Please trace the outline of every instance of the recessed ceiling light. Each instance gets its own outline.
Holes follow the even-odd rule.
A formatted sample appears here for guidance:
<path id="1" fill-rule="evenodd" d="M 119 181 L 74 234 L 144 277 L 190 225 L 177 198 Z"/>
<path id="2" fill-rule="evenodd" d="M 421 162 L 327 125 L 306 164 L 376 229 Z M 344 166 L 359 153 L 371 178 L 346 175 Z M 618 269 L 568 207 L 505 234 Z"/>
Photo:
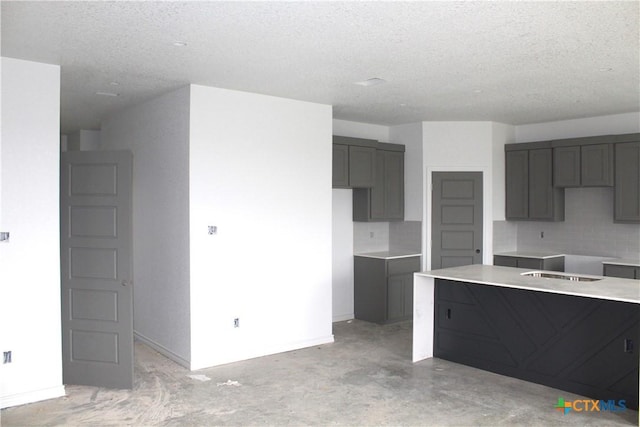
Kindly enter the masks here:
<path id="1" fill-rule="evenodd" d="M 187 43 L 182 41 L 174 41 L 172 44 L 177 47 L 183 47 L 187 46 Z"/>
<path id="2" fill-rule="evenodd" d="M 116 97 L 120 95 L 120 94 L 112 92 L 107 92 L 99 91 L 94 94 L 101 96 Z"/>
<path id="3" fill-rule="evenodd" d="M 386 83 L 387 82 L 383 79 L 379 78 L 371 78 L 363 81 L 357 82 L 354 83 L 354 84 L 367 87 L 372 86 L 378 85 Z"/>

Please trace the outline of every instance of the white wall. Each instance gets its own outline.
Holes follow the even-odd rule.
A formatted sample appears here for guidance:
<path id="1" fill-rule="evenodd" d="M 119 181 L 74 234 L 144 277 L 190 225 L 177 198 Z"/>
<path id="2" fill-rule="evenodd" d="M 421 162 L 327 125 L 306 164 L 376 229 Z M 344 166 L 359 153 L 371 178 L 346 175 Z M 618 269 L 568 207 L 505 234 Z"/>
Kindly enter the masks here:
<path id="1" fill-rule="evenodd" d="M 555 139 L 601 135 L 614 134 L 636 133 L 640 131 L 640 112 L 627 113 L 579 119 L 515 126 L 515 142 L 526 142 Z"/>
<path id="2" fill-rule="evenodd" d="M 431 174 L 435 171 L 478 171 L 483 172 L 483 200 L 484 204 L 483 215 L 483 263 L 490 264 L 492 257 L 493 225 L 493 201 L 494 185 L 493 172 L 494 148 L 498 143 L 494 138 L 494 124 L 490 122 L 422 122 L 423 129 L 424 165 L 426 173 L 424 226 L 425 232 L 423 247 L 424 266 L 428 269 L 431 265 L 431 249 L 430 245 L 431 235 Z"/>
<path id="3" fill-rule="evenodd" d="M 62 376 L 60 293 L 59 206 L 59 146 L 60 67 L 2 57 L 1 62 L 1 89 L 0 190 L 0 231 L 10 231 L 10 243 L 0 243 L 0 269 L 1 273 L 0 300 L 0 351 L 12 351 L 12 364 L 0 364 L 0 407 L 12 406 L 64 395 Z"/>
<path id="4" fill-rule="evenodd" d="M 99 150 L 101 145 L 101 132 L 92 130 L 79 130 L 71 134 L 67 135 L 66 144 L 66 149 L 63 151 L 86 151 Z"/>
<path id="5" fill-rule="evenodd" d="M 334 135 L 359 138 L 371 139 L 383 142 L 390 142 L 390 128 L 387 126 L 357 122 L 334 119 L 332 121 L 333 126 L 332 131 Z"/>
<path id="6" fill-rule="evenodd" d="M 195 369 L 333 341 L 332 330 L 331 218 L 332 212 L 331 172 L 332 154 L 331 106 L 201 86 L 191 85 L 190 172 L 191 339 L 192 343 L 191 368 Z M 217 226 L 217 235 L 207 235 L 208 225 Z M 233 318 L 240 318 L 240 328 L 233 328 Z"/>
<path id="7" fill-rule="evenodd" d="M 189 110 L 190 90 L 188 86 L 120 112 L 104 121 L 102 125 L 102 148 L 106 150 L 130 149 L 133 154 L 133 192 L 134 328 L 136 336 L 179 363 L 188 366 L 190 358 L 189 235 Z"/>
<path id="8" fill-rule="evenodd" d="M 332 224 L 332 322 L 354 319 L 354 267 L 353 259 L 354 249 L 352 207 L 352 189 L 332 189 L 333 201 Z"/>
<path id="9" fill-rule="evenodd" d="M 391 142 L 405 145 L 404 168 L 405 172 L 405 176 L 404 180 L 405 184 L 404 190 L 405 196 L 405 221 L 423 221 L 423 199 L 424 187 L 423 183 L 424 179 L 423 174 L 423 135 L 422 122 L 410 124 L 390 127 L 390 138 Z"/>

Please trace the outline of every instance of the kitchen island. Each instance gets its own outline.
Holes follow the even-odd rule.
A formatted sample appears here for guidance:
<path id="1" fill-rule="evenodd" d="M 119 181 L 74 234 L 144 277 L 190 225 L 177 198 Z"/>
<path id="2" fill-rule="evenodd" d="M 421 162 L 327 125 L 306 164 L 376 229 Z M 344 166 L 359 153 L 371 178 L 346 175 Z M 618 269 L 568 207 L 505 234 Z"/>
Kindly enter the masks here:
<path id="1" fill-rule="evenodd" d="M 627 407 L 638 409 L 638 389 L 640 333 L 640 281 L 608 277 L 585 276 L 581 281 L 528 276 L 529 269 L 483 265 L 469 265 L 414 274 L 413 362 L 436 356 L 437 357 L 599 399 L 627 401 Z"/>

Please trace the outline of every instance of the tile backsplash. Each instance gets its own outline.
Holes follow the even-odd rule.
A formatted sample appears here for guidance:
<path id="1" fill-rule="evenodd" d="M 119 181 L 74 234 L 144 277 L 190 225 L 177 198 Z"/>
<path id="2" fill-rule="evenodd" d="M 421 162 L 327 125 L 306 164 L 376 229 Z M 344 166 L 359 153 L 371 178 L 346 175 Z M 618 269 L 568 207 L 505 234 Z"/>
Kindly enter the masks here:
<path id="1" fill-rule="evenodd" d="M 354 222 L 354 253 L 361 253 L 383 251 L 389 250 L 389 222 Z"/>
<path id="2" fill-rule="evenodd" d="M 403 250 L 420 252 L 421 244 L 421 236 L 422 230 L 420 221 L 405 221 L 403 222 L 354 222 L 354 253 L 361 253 L 392 250 Z"/>
<path id="3" fill-rule="evenodd" d="M 404 221 L 402 222 L 393 222 L 389 223 L 389 245 L 391 250 L 404 250 L 416 252 L 421 252 L 422 228 L 422 221 Z"/>
<path id="4" fill-rule="evenodd" d="M 516 250 L 507 244 L 509 234 L 513 238 L 512 224 L 516 226 L 515 236 L 518 251 L 554 251 L 577 255 L 604 256 L 621 258 L 640 259 L 640 224 L 617 224 L 613 222 L 613 188 L 566 188 L 565 193 L 565 222 L 507 222 L 508 226 L 496 223 L 506 223 L 502 221 L 494 221 L 494 253 L 506 250 Z M 500 242 L 504 239 L 504 249 L 497 250 L 496 242 Z"/>

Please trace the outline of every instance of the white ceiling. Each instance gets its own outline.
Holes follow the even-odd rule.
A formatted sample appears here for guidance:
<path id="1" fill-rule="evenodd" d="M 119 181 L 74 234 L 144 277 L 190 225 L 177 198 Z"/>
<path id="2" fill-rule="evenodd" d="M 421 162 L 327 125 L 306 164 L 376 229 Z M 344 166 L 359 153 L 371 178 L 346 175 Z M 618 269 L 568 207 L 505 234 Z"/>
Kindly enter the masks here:
<path id="1" fill-rule="evenodd" d="M 640 62 L 639 1 L 544 2 L 502 1 L 451 2 L 59 2 L 1 1 L 2 56 L 61 65 L 61 124 L 64 134 L 79 129 L 99 129 L 101 119 L 112 112 L 190 83 L 252 92 L 334 105 L 334 118 L 387 125 L 433 120 L 490 120 L 514 125 L 640 111 Z M 353 84 L 374 77 L 385 79 L 387 84 L 365 87 Z M 97 96 L 98 91 L 120 93 L 117 97 Z M 173 46 L 175 41 L 187 42 L 187 47 Z"/>

